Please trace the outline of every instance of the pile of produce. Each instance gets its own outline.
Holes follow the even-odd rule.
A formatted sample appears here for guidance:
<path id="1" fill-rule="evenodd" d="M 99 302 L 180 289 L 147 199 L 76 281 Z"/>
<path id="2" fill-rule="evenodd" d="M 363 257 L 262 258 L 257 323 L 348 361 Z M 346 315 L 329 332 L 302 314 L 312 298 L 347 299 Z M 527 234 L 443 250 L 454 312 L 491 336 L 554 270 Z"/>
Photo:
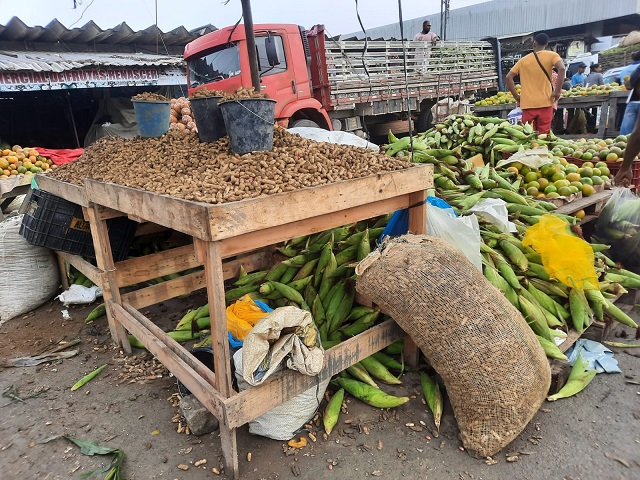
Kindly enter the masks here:
<path id="1" fill-rule="evenodd" d="M 482 241 L 481 250 L 483 257 L 485 275 L 528 320 L 549 355 L 558 355 L 550 329 L 560 327 L 565 331 L 571 326 L 580 332 L 590 324 L 593 318 L 602 319 L 604 313 L 627 325 L 638 328 L 633 320 L 614 306 L 609 300 L 634 284 L 639 277 L 631 272 L 621 270 L 601 252 L 607 249 L 607 245 L 594 245 L 595 269 L 602 276 L 601 291 L 589 291 L 586 297 L 552 279 L 543 267 L 541 256 L 529 247 L 522 246 L 522 238 L 529 226 L 537 224 L 543 215 L 553 215 L 567 221 L 567 229 L 578 221 L 575 217 L 553 213 L 557 206 L 542 199 L 518 192 L 526 185 L 530 188 L 540 184 L 550 177 L 556 190 L 581 186 L 583 194 L 595 177 L 603 181 L 607 173 L 606 166 L 599 168 L 585 167 L 581 170 L 558 158 L 538 172 L 529 170 L 524 165 L 514 165 L 505 171 L 497 170 L 492 165 L 494 153 L 548 143 L 551 137 L 529 133 L 528 126 L 512 126 L 502 120 L 467 116 L 452 116 L 431 130 L 414 137 L 412 161 L 434 164 L 435 195 L 447 201 L 462 216 L 484 198 L 498 198 L 504 200 L 511 220 L 517 228 L 516 233 L 504 233 L 480 217 Z M 390 135 L 390 143 L 386 148 L 387 154 L 411 156 L 409 138 L 397 139 Z M 491 161 L 483 167 L 475 167 L 461 155 L 481 154 Z M 449 148 L 429 148 L 437 145 Z M 558 193 L 550 190 L 546 196 Z"/>
<path id="2" fill-rule="evenodd" d="M 168 102 L 169 99 L 162 95 L 154 93 L 148 92 L 143 92 L 132 97 L 131 100 L 136 101 L 159 102 Z"/>
<path id="3" fill-rule="evenodd" d="M 624 85 L 620 85 L 617 83 L 609 83 L 611 84 L 599 85 L 594 85 L 587 87 L 576 86 L 568 90 L 563 90 L 562 94 L 562 98 L 573 97 L 604 95 L 609 95 L 610 92 L 615 91 L 625 91 L 626 89 Z M 504 92 L 501 91 L 492 96 L 475 102 L 474 106 L 489 106 L 516 103 L 514 98 L 510 91 Z M 517 93 L 521 92 L 521 85 L 516 85 Z"/>
<path id="4" fill-rule="evenodd" d="M 255 91 L 253 87 L 249 88 L 243 87 L 239 87 L 235 92 L 229 93 L 223 92 L 221 102 L 238 99 L 247 98 L 268 98 L 268 96 L 260 92 Z"/>
<path id="5" fill-rule="evenodd" d="M 475 102 L 475 106 L 486 106 L 507 104 L 516 103 L 514 98 L 510 91 L 504 92 L 501 91 L 496 94 L 490 97 Z M 518 84 L 516 87 L 517 92 L 520 93 L 521 91 L 521 86 Z"/>
<path id="6" fill-rule="evenodd" d="M 592 85 L 588 87 L 580 86 L 575 86 L 568 90 L 563 90 L 562 97 L 579 97 L 584 96 L 607 95 L 613 91 L 625 91 L 626 89 L 623 84 L 622 86 L 616 83 L 609 83 L 611 84 L 597 85 Z"/>
<path id="7" fill-rule="evenodd" d="M 606 185 L 610 180 L 610 172 L 606 163 L 600 161 L 595 165 L 589 162 L 584 163 L 581 167 L 571 164 L 564 158 L 553 156 L 551 164 L 542 166 L 539 170 L 517 162 L 512 163 L 506 170 L 515 173 L 520 181 L 521 189 L 529 196 L 540 198 L 561 198 L 580 193 L 587 198 L 596 192 L 594 186 Z"/>
<path id="8" fill-rule="evenodd" d="M 264 151 L 238 156 L 230 151 L 228 136 L 212 143 L 201 143 L 196 136 L 178 131 L 171 131 L 158 139 L 106 137 L 94 143 L 75 161 L 56 169 L 54 178 L 79 185 L 86 177 L 185 199 L 215 204 L 274 194 L 412 167 L 407 158 L 394 158 L 357 147 L 311 141 L 275 126 L 273 151 Z"/>
<path id="9" fill-rule="evenodd" d="M 36 149 L 27 147 L 23 148 L 17 144 L 12 147 L 7 146 L 1 151 L 0 160 L 0 179 L 7 178 L 21 174 L 26 174 L 30 175 L 36 173 L 45 172 L 57 166 L 49 159 L 40 155 Z"/>
<path id="10" fill-rule="evenodd" d="M 191 99 L 202 98 L 223 97 L 226 93 L 223 91 L 207 89 L 206 87 L 201 87 L 196 89 L 194 93 L 189 97 Z"/>
<path id="11" fill-rule="evenodd" d="M 192 113 L 190 101 L 184 97 L 181 97 L 177 99 L 171 99 L 171 107 L 170 124 L 169 128 L 175 130 L 187 130 L 197 134 L 197 127 L 194 119 Z"/>
<path id="12" fill-rule="evenodd" d="M 613 139 L 585 139 L 571 140 L 556 138 L 549 146 L 555 155 L 565 155 L 588 161 L 593 160 L 607 162 L 622 162 L 628 141 L 628 135 L 620 135 Z"/>

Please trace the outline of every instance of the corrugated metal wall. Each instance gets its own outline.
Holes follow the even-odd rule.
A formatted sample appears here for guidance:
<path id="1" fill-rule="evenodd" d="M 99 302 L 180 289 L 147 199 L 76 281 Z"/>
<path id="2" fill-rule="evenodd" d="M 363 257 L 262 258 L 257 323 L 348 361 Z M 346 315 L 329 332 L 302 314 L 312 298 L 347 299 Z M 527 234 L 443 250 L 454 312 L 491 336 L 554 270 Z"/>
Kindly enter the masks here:
<path id="1" fill-rule="evenodd" d="M 595 22 L 640 13 L 640 0 L 494 0 L 483 3 L 458 9 L 451 10 L 447 27 L 447 40 L 479 39 L 490 36 L 499 36 L 559 28 Z M 405 38 L 412 39 L 414 35 L 421 31 L 423 20 L 430 20 L 433 32 L 440 33 L 440 13 L 404 21 Z M 371 38 L 400 38 L 399 22 L 375 28 L 367 29 L 367 35 Z M 340 38 L 364 37 L 362 31 L 343 35 Z"/>

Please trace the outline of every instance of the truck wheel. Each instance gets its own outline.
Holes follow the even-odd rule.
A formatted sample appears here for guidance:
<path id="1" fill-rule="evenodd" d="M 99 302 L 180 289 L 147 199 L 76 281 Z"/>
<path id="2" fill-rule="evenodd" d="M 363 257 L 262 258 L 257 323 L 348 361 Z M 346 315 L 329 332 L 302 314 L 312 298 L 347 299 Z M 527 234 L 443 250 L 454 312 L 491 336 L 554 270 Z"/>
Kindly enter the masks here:
<path id="1" fill-rule="evenodd" d="M 306 119 L 298 119 L 300 120 L 295 120 L 289 124 L 289 128 L 298 127 L 300 127 L 321 128 L 318 124 L 313 121 Z"/>
<path id="2" fill-rule="evenodd" d="M 416 129 L 418 133 L 426 132 L 433 124 L 433 115 L 430 109 L 426 109 L 421 111 L 418 117 L 416 124 Z"/>

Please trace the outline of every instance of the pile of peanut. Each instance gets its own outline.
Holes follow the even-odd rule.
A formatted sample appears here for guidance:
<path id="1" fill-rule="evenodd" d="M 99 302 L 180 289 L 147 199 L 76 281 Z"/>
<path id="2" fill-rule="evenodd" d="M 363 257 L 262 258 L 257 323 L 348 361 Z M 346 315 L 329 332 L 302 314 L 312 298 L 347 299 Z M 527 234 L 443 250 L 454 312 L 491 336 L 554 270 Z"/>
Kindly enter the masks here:
<path id="1" fill-rule="evenodd" d="M 221 97 L 225 96 L 225 92 L 217 90 L 211 90 L 201 87 L 196 90 L 189 98 L 192 99 L 200 98 Z"/>
<path id="2" fill-rule="evenodd" d="M 145 93 L 137 94 L 130 99 L 134 100 L 154 102 L 169 102 L 169 99 L 162 95 L 148 92 L 143 92 Z"/>
<path id="3" fill-rule="evenodd" d="M 162 137 L 125 139 L 117 137 L 103 138 L 91 145 L 80 158 L 51 172 L 50 176 L 68 182 L 81 185 L 85 177 L 189 200 L 215 204 L 231 202 L 347 180 L 395 170 L 406 169 L 413 165 L 406 159 L 379 154 L 358 147 L 317 142 L 306 139 L 275 126 L 273 151 L 255 152 L 241 156 L 231 152 L 227 136 L 213 143 L 200 143 L 196 134 L 184 131 L 172 130 Z"/>
<path id="4" fill-rule="evenodd" d="M 243 87 L 239 87 L 235 92 L 231 93 L 223 93 L 223 97 L 220 102 L 239 99 L 256 98 L 268 98 L 267 95 L 261 93 L 256 91 L 253 87 L 249 88 Z"/>

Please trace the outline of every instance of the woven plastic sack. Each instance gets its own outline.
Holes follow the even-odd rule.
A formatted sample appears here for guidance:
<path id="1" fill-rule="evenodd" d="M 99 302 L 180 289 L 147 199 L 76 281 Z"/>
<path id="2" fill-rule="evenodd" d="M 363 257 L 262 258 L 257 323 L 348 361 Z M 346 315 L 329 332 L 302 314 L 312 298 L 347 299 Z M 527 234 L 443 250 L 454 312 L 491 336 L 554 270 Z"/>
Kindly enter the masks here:
<path id="1" fill-rule="evenodd" d="M 525 234 L 522 242 L 524 246 L 530 246 L 541 255 L 545 271 L 553 278 L 572 288 L 582 291 L 588 289 L 600 289 L 594 267 L 594 253 L 592 247 L 585 241 L 572 233 L 567 222 L 553 215 L 547 214 L 540 217 L 539 223 L 530 227 Z"/>
<path id="2" fill-rule="evenodd" d="M 444 381 L 460 431 L 460 437 L 465 447 L 471 454 L 484 457 L 494 455 L 520 434 L 542 404 L 549 389 L 551 377 L 549 363 L 536 337 L 518 310 L 469 263 L 462 253 L 434 237 L 407 235 L 390 241 L 364 259 L 357 267 L 357 290 L 388 313 L 415 342 Z"/>
<path id="3" fill-rule="evenodd" d="M 50 249 L 30 245 L 19 233 L 23 215 L 19 215 L 5 219 L 0 224 L 0 324 L 12 318 L 39 307 L 54 296 L 59 288 L 59 274 L 57 261 L 54 253 Z"/>
<path id="4" fill-rule="evenodd" d="M 318 381 L 316 385 L 293 398 L 275 407 L 271 410 L 249 422 L 249 433 L 277 440 L 284 441 L 292 439 L 307 422 L 313 418 L 319 407 L 330 381 L 328 379 L 322 382 Z M 235 367 L 235 374 L 239 390 L 243 391 L 252 387 L 242 375 L 243 367 L 243 348 L 237 351 L 233 356 L 233 360 Z M 281 364 L 276 371 L 282 370 Z"/>
<path id="5" fill-rule="evenodd" d="M 259 320 L 267 315 L 247 294 L 243 298 L 228 306 L 226 310 L 227 326 L 229 332 L 238 340 L 243 340 L 248 333 Z"/>

